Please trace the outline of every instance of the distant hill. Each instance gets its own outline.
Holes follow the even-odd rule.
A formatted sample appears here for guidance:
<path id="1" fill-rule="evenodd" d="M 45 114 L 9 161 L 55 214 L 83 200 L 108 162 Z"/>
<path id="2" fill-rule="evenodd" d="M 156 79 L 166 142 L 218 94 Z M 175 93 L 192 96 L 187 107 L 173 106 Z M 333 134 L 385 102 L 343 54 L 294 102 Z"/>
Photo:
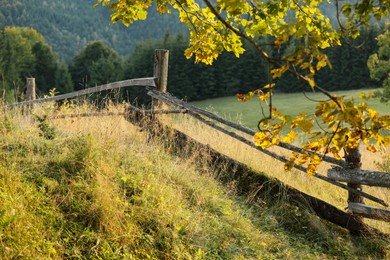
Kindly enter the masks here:
<path id="1" fill-rule="evenodd" d="M 89 41 L 96 40 L 103 40 L 112 48 L 122 55 L 128 55 L 133 49 L 137 42 L 149 39 L 154 39 L 163 37 L 167 33 L 171 32 L 180 33 L 185 33 L 185 28 L 175 15 L 168 15 L 160 16 L 154 9 L 151 11 L 147 20 L 138 22 L 132 26 L 126 27 L 119 23 L 115 24 L 110 24 L 110 17 L 107 8 L 100 7 L 93 9 L 94 0 L 0 0 L 0 28 L 7 26 L 18 26 L 33 27 L 44 36 L 46 40 L 60 56 L 62 60 L 68 61 L 84 47 Z"/>
<path id="2" fill-rule="evenodd" d="M 93 6 L 96 0 L 0 0 L 0 29 L 5 26 L 17 26 L 32 27 L 42 34 L 47 42 L 52 46 L 54 51 L 58 53 L 62 61 L 70 61 L 89 42 L 95 40 L 102 40 L 108 44 L 108 46 L 116 50 L 120 55 L 125 56 L 129 55 L 137 43 L 147 40 L 161 39 L 167 33 L 172 35 L 181 34 L 187 35 L 187 28 L 179 20 L 174 11 L 172 15 L 159 15 L 155 8 L 151 8 L 149 15 L 146 21 L 139 21 L 129 27 L 125 27 L 122 23 L 110 24 L 110 13 L 107 7 L 98 6 L 95 10 Z M 326 16 L 330 17 L 333 22 L 336 22 L 335 15 L 335 7 L 331 4 L 322 4 L 320 8 Z"/>

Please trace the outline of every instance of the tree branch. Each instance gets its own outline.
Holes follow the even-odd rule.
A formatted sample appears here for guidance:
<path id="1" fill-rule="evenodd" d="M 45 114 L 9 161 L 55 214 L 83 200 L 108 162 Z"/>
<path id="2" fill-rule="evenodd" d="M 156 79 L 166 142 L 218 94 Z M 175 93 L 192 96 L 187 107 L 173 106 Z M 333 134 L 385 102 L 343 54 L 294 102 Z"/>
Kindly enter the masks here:
<path id="1" fill-rule="evenodd" d="M 206 5 L 209 9 L 215 16 L 226 28 L 230 30 L 238 36 L 239 36 L 251 43 L 257 52 L 271 64 L 272 64 L 278 67 L 282 67 L 282 65 L 275 60 L 270 57 L 256 42 L 254 39 L 248 36 L 236 28 L 235 28 L 224 19 L 218 12 L 210 2 L 209 0 L 203 0 Z M 313 88 L 317 89 L 320 92 L 331 99 L 341 110 L 343 108 L 342 107 L 335 96 L 331 95 L 329 92 L 324 89 L 320 87 L 315 83 L 315 85 Z M 296 71 L 291 69 L 289 65 L 288 67 L 288 72 L 292 74 L 297 77 L 297 78 L 306 82 L 309 84 L 309 81 L 306 76 L 301 75 L 301 74 Z"/>

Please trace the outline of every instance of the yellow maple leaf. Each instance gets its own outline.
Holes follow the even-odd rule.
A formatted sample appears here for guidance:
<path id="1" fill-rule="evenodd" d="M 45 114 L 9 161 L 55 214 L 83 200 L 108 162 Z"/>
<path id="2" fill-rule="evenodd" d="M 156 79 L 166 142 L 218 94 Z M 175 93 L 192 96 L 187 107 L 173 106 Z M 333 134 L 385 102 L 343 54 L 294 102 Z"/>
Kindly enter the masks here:
<path id="1" fill-rule="evenodd" d="M 313 175 L 315 174 L 317 167 L 318 166 L 312 163 L 309 163 L 307 170 L 307 173 L 312 176 Z"/>
<path id="2" fill-rule="evenodd" d="M 271 92 L 268 92 L 264 94 L 259 94 L 258 97 L 261 101 L 265 101 L 270 98 L 271 94 Z"/>
<path id="3" fill-rule="evenodd" d="M 378 151 L 377 150 L 376 147 L 372 145 L 368 145 L 366 149 L 369 151 L 374 153 Z"/>
<path id="4" fill-rule="evenodd" d="M 299 134 L 295 131 L 291 130 L 285 137 L 283 137 L 282 141 L 287 143 L 291 143 L 298 135 Z"/>

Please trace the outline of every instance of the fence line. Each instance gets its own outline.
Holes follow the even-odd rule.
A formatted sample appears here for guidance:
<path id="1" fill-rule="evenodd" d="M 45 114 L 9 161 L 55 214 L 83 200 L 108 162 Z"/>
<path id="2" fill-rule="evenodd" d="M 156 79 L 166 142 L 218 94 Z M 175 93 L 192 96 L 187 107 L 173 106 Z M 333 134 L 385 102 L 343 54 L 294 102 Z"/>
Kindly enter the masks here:
<path id="1" fill-rule="evenodd" d="M 125 87 L 136 86 L 142 86 L 155 87 L 156 85 L 155 81 L 156 79 L 154 76 L 149 78 L 142 78 L 132 79 L 111 83 L 98 86 L 77 91 L 69 93 L 51 97 L 32 100 L 11 104 L 4 107 L 4 109 L 35 104 L 48 102 L 53 101 L 57 101 L 72 98 L 79 97 L 85 95 L 101 92 L 103 91 L 117 89 Z"/>
<path id="2" fill-rule="evenodd" d="M 146 109 L 141 109 L 132 105 L 129 105 L 128 108 L 133 111 L 139 112 L 147 114 L 173 114 L 188 113 L 189 110 L 187 109 L 180 109 L 172 110 L 164 109 L 160 109 L 154 110 L 156 109 L 152 109 L 144 110 Z"/>
<path id="3" fill-rule="evenodd" d="M 225 184 L 230 184 L 234 181 L 235 190 L 239 196 L 246 196 L 249 203 L 262 198 L 262 194 L 271 195 L 277 197 L 283 196 L 290 202 L 300 207 L 305 207 L 309 209 L 319 217 L 349 230 L 350 234 L 370 236 L 374 235 L 375 237 L 384 236 L 383 233 L 364 224 L 361 220 L 359 216 L 353 215 L 338 208 L 320 199 L 300 191 L 288 185 L 285 185 L 280 181 L 275 178 L 269 177 L 250 167 L 216 150 L 209 145 L 200 142 L 186 134 L 159 121 L 151 121 L 147 120 L 143 121 L 144 117 L 140 119 L 136 117 L 128 117 L 128 121 L 146 130 L 150 138 L 156 137 L 172 154 L 178 157 L 185 158 L 194 155 L 194 151 L 197 151 L 193 161 L 197 165 L 209 167 L 216 175 L 213 177 Z"/>
<path id="4" fill-rule="evenodd" d="M 55 115 L 49 118 L 54 119 L 59 119 L 70 118 L 87 117 L 106 116 L 123 116 L 127 113 L 123 112 L 97 112 L 93 113 L 85 113 L 67 114 Z"/>
<path id="5" fill-rule="evenodd" d="M 164 93 L 159 92 L 154 90 L 149 90 L 148 94 L 154 98 L 173 105 L 186 107 L 189 115 L 221 132 L 222 132 L 248 145 L 281 162 L 285 163 L 289 161 L 288 159 L 283 156 L 277 154 L 268 150 L 262 148 L 255 145 L 249 140 L 237 134 L 217 125 L 214 123 L 205 119 L 199 115 L 199 111 L 204 111 L 189 105 L 176 104 L 176 98 L 170 98 L 170 96 Z M 388 205 L 386 202 L 369 194 L 359 190 L 351 188 L 344 184 L 338 182 L 330 178 L 320 174 L 314 172 L 313 177 L 317 178 L 339 187 L 366 198 L 387 207 Z M 221 118 L 216 115 L 209 112 L 205 111 L 210 118 L 215 119 L 219 122 L 229 126 L 234 125 L 233 123 Z M 307 168 L 303 166 L 294 165 L 294 169 L 295 168 L 303 172 L 307 172 Z"/>
<path id="6" fill-rule="evenodd" d="M 155 96 L 155 98 L 162 99 L 166 102 L 172 105 L 182 107 L 199 114 L 203 115 L 212 119 L 249 135 L 253 136 L 257 133 L 251 129 L 235 123 L 231 122 L 216 115 L 210 112 L 201 109 L 191 105 L 170 95 L 169 94 L 157 91 L 154 89 L 148 88 L 148 95 Z M 282 142 L 279 142 L 276 146 L 292 151 L 300 153 L 316 154 L 314 152 L 306 150 L 290 144 Z M 318 153 L 318 156 L 322 158 L 323 161 L 343 167 L 345 163 L 341 160 L 338 160 L 332 157 L 322 155 Z"/>
<path id="7" fill-rule="evenodd" d="M 88 117 L 109 116 L 125 116 L 129 113 L 125 112 L 94 112 L 90 113 L 83 113 L 65 114 L 55 115 L 49 118 L 54 119 L 75 118 L 80 117 Z M 185 109 L 169 110 L 152 110 L 154 109 L 148 110 L 144 110 L 131 105 L 129 107 L 130 110 L 136 111 L 147 114 L 172 114 L 176 113 L 177 114 L 182 113 L 186 113 L 189 111 Z"/>

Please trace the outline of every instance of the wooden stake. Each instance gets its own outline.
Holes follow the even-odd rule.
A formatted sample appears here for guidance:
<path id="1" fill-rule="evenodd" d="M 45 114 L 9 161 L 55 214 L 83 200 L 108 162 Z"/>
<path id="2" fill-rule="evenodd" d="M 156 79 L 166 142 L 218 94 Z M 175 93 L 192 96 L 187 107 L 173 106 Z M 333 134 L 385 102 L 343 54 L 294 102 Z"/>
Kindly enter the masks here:
<path id="1" fill-rule="evenodd" d="M 349 148 L 345 150 L 345 156 L 346 168 L 352 170 L 357 170 L 361 168 L 361 155 L 358 147 L 355 148 Z M 354 193 L 353 193 L 349 191 L 348 194 L 348 204 L 351 205 L 351 203 L 359 204 L 363 205 L 364 203 L 363 197 L 358 194 Z M 361 191 L 363 190 L 363 188 L 361 184 L 351 183 L 347 183 L 347 186 L 354 189 Z M 356 216 L 356 221 L 360 221 L 362 226 L 364 226 L 363 218 L 360 216 Z"/>
<path id="2" fill-rule="evenodd" d="M 32 101 L 36 99 L 36 89 L 35 78 L 27 78 L 27 80 L 26 85 L 27 83 L 26 100 L 28 101 Z M 33 109 L 34 105 L 32 104 L 30 104 L 27 109 L 27 111 L 29 111 Z"/>
<path id="3" fill-rule="evenodd" d="M 156 79 L 156 87 L 158 91 L 163 92 L 167 92 L 168 67 L 169 55 L 169 50 L 161 49 L 157 49 L 156 51 L 155 49 L 154 64 L 154 76 Z M 164 103 L 159 102 L 157 99 L 153 99 L 153 109 L 163 109 L 162 104 Z"/>
<path id="4" fill-rule="evenodd" d="M 35 78 L 27 78 L 27 86 L 26 97 L 27 101 L 31 101 L 36 99 L 36 91 Z"/>
<path id="5" fill-rule="evenodd" d="M 361 155 L 358 147 L 350 149 L 346 149 L 345 162 L 346 160 L 346 168 L 352 170 L 357 170 L 361 168 Z M 348 195 L 348 203 L 350 202 L 359 203 L 363 203 L 364 205 L 363 198 L 359 194 L 349 192 Z M 362 185 L 360 184 L 352 183 L 348 183 L 348 187 L 349 187 L 362 191 Z"/>

